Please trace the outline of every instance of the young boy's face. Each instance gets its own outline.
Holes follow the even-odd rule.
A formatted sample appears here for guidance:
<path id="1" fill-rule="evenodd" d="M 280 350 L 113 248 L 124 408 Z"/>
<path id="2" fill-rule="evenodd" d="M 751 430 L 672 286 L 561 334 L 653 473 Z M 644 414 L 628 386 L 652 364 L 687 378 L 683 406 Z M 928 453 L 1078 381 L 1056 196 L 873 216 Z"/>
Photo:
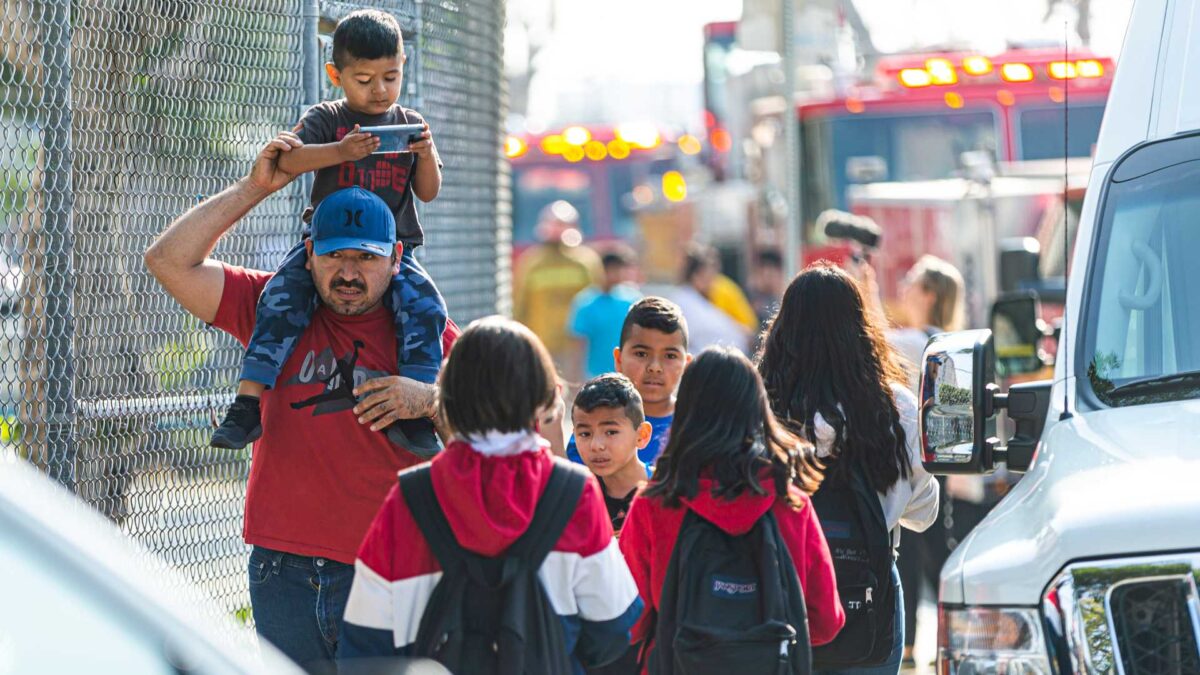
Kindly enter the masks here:
<path id="1" fill-rule="evenodd" d="M 636 460 L 636 452 L 648 444 L 652 431 L 651 425 L 644 421 L 636 428 L 621 407 L 599 407 L 589 412 L 574 406 L 572 413 L 576 445 L 583 461 L 594 474 L 601 477 L 610 476 L 626 466 L 630 462 Z"/>
<path id="2" fill-rule="evenodd" d="M 332 63 L 326 63 L 327 74 L 334 85 L 342 88 L 349 108 L 357 112 L 370 115 L 377 115 L 386 112 L 398 99 L 402 85 L 402 70 L 406 58 L 401 48 L 395 56 L 383 57 L 376 59 L 352 59 L 340 70 Z"/>
<path id="3" fill-rule="evenodd" d="M 674 395 L 684 370 L 691 357 L 687 352 L 682 331 L 670 333 L 635 325 L 631 328 L 626 342 L 614 351 L 615 364 L 619 372 L 631 379 L 642 398 L 644 405 L 649 406 L 670 401 Z"/>

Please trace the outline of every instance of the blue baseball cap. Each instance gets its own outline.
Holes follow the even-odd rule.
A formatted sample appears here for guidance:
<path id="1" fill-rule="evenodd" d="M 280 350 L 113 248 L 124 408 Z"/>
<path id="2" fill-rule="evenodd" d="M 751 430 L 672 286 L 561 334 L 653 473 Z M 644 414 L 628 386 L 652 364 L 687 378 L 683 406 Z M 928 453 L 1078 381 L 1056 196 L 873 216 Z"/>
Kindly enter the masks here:
<path id="1" fill-rule="evenodd" d="M 381 256 L 389 256 L 396 246 L 396 229 L 394 216 L 385 202 L 375 194 L 357 186 L 339 190 L 330 194 L 321 201 L 313 214 L 311 224 L 314 255 L 325 255 L 337 250 L 355 249 Z"/>

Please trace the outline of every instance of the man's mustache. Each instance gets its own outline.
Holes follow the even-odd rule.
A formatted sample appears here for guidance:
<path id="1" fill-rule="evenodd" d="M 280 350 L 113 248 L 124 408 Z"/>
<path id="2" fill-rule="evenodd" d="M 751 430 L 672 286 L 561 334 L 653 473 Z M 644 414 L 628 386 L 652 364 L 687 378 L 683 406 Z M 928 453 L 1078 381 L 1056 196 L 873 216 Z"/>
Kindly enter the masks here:
<path id="1" fill-rule="evenodd" d="M 331 291 L 341 287 L 359 290 L 366 292 L 366 285 L 359 281 L 353 281 L 336 278 L 330 282 Z"/>

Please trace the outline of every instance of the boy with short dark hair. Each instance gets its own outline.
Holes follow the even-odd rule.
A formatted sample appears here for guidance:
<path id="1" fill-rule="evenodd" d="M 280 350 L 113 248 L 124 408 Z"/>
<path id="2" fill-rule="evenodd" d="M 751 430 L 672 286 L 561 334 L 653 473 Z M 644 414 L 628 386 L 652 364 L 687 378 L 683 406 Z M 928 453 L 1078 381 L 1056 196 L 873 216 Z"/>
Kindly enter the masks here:
<path id="1" fill-rule="evenodd" d="M 639 460 L 648 466 L 652 466 L 665 446 L 675 408 L 675 395 L 685 367 L 693 359 L 688 350 L 688 326 L 678 305 L 661 297 L 650 296 L 635 303 L 625 317 L 620 336 L 620 342 L 613 352 L 616 370 L 630 379 L 641 397 L 645 418 L 652 428 L 651 438 L 645 447 L 638 451 Z M 583 463 L 573 437 L 567 448 L 568 457 L 573 461 Z"/>
<path id="2" fill-rule="evenodd" d="M 583 462 L 596 477 L 604 494 L 605 503 L 615 533 L 619 534 L 634 496 L 647 477 L 647 467 L 638 459 L 638 451 L 649 443 L 653 428 L 645 420 L 641 397 L 631 381 L 624 375 L 613 373 L 600 376 L 585 383 L 575 398 L 572 410 L 572 417 L 577 448 Z"/>
<path id="3" fill-rule="evenodd" d="M 331 82 L 344 90 L 344 98 L 317 104 L 303 114 L 297 133 L 305 144 L 279 156 L 279 168 L 290 175 L 316 170 L 309 209 L 305 221 L 327 195 L 344 188 L 359 186 L 382 198 L 395 217 L 397 241 L 403 244 L 399 271 L 383 301 L 394 315 L 400 376 L 426 383 L 434 383 L 442 360 L 440 336 L 446 325 L 446 304 L 428 274 L 414 258 L 414 249 L 423 243 L 423 233 L 415 207 L 415 197 L 427 203 L 436 197 L 441 187 L 441 163 L 427 123 L 419 113 L 398 105 L 405 59 L 401 28 L 393 16 L 374 9 L 352 12 L 339 22 L 333 34 L 333 61 L 325 65 Z M 307 239 L 292 249 L 263 291 L 257 307 L 255 329 L 244 356 L 237 397 L 210 441 L 214 447 L 238 449 L 262 436 L 259 400 L 264 389 L 273 386 L 317 305 L 317 292 L 306 269 L 309 255 Z M 382 422 L 371 428 L 384 431 L 395 444 L 426 458 L 441 449 L 431 421 L 423 419 Z M 404 153 L 371 154 L 381 146 L 379 137 L 360 131 L 360 127 L 421 123 L 425 129 Z M 364 290 L 360 280 L 340 274 L 331 280 L 329 293 L 349 297 Z M 346 223 L 358 224 L 354 213 L 345 212 Z"/>

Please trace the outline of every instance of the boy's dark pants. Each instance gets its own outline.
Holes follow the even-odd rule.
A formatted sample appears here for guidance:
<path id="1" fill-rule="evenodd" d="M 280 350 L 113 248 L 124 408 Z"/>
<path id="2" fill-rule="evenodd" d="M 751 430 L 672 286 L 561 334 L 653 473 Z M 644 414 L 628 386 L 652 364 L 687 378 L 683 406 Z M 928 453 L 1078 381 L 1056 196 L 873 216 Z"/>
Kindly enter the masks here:
<path id="1" fill-rule="evenodd" d="M 245 353 L 240 379 L 257 382 L 269 387 L 274 386 L 283 366 L 294 350 L 299 338 L 308 326 L 318 301 L 318 295 L 310 272 L 305 266 L 307 254 L 303 241 L 291 250 L 264 289 L 257 305 L 254 331 Z M 412 247 L 405 246 L 400 262 L 400 272 L 394 277 L 384 298 L 384 303 L 394 316 L 397 341 L 397 359 L 401 376 L 426 383 L 435 382 L 443 356 L 441 337 L 448 317 L 445 302 L 428 274 L 413 256 Z"/>

